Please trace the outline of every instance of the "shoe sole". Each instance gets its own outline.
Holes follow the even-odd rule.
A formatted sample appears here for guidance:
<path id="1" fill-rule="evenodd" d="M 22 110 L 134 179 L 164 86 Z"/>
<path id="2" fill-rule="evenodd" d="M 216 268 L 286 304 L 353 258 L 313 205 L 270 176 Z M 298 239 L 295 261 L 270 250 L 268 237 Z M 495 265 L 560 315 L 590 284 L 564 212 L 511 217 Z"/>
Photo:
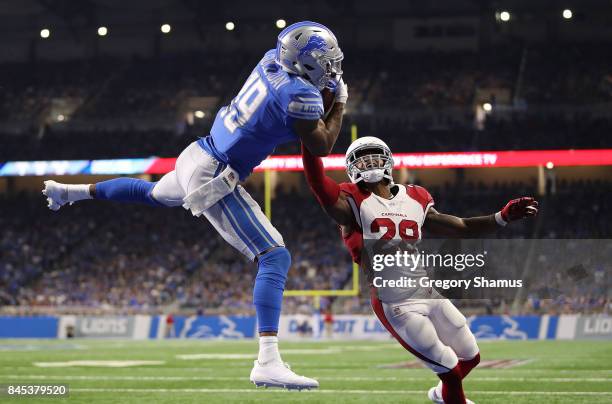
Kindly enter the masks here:
<path id="1" fill-rule="evenodd" d="M 292 384 L 284 384 L 269 382 L 253 382 L 257 388 L 263 387 L 264 388 L 280 388 L 290 390 L 299 390 L 297 391 L 305 390 L 309 390 L 318 388 L 318 386 L 308 386 Z"/>

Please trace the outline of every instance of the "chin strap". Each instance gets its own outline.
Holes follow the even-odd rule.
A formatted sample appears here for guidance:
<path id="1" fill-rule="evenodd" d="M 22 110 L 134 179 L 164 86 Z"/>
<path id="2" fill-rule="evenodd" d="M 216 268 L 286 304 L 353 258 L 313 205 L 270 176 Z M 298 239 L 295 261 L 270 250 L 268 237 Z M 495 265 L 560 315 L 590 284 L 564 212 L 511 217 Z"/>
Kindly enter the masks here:
<path id="1" fill-rule="evenodd" d="M 335 181 L 325 175 L 322 159 L 318 157 L 313 156 L 302 143 L 302 157 L 306 179 L 311 189 L 322 206 L 332 206 L 337 202 L 340 194 L 340 187 Z"/>

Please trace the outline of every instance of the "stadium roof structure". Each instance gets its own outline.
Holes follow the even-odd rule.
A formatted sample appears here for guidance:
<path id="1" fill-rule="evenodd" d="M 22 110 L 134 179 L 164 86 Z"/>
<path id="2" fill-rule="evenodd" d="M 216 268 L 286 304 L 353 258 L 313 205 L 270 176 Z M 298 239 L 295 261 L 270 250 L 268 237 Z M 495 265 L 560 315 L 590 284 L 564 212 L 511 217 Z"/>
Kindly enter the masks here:
<path id="1" fill-rule="evenodd" d="M 552 11 L 556 13 L 572 4 L 562 0 L 535 1 L 531 0 L 505 0 L 502 5 L 499 1 L 487 0 L 438 0 L 430 2 L 418 0 L 380 0 L 375 3 L 367 0 L 314 0 L 300 4 L 292 2 L 274 1 L 258 2 L 255 8 L 251 0 L 232 0 L 221 5 L 199 0 L 77 0 L 5 0 L 0 3 L 0 21 L 3 25 L 3 30 L 14 31 L 30 31 L 38 24 L 60 23 L 68 29 L 74 37 L 78 38 L 79 31 L 109 20 L 126 24 L 158 24 L 160 19 L 168 18 L 177 21 L 187 21 L 197 24 L 232 21 L 246 22 L 267 21 L 281 17 L 294 21 L 306 19 L 327 19 L 332 18 L 337 21 L 340 14 L 341 19 L 366 18 L 394 18 L 401 17 L 424 18 L 437 16 L 444 17 L 456 17 L 468 15 L 489 15 L 493 11 L 503 8 L 519 13 L 540 14 L 548 15 Z M 576 3 L 581 11 L 609 11 L 609 2 L 598 0 L 582 0 Z"/>
<path id="2" fill-rule="evenodd" d="M 349 56 L 350 51 L 379 49 L 386 46 L 402 51 L 407 50 L 406 43 L 413 42 L 428 46 L 431 39 L 444 30 L 446 40 L 433 47 L 439 50 L 493 46 L 517 39 L 529 42 L 548 40 L 567 42 L 611 41 L 608 23 L 612 15 L 609 2 L 601 0 L 583 0 L 575 3 L 571 25 L 562 16 L 562 10 L 573 6 L 562 0 L 507 0 L 502 3 L 491 0 L 439 0 L 433 1 L 409 0 L 380 0 L 375 3 L 367 0 L 313 0 L 306 2 L 270 1 L 258 2 L 255 8 L 252 0 L 233 0 L 218 4 L 199 0 L 2 0 L 0 4 L 0 23 L 2 27 L 0 63 L 45 60 L 95 59 L 100 56 L 130 57 L 135 56 L 156 56 L 173 52 L 193 51 L 202 52 L 212 51 L 258 53 L 278 34 L 277 20 L 282 19 L 284 25 L 307 19 L 315 20 L 333 26 Z M 498 25 L 501 21 L 509 22 L 503 29 Z M 503 12 L 509 16 L 507 20 L 500 19 Z M 405 41 L 407 35 L 413 41 Z"/>

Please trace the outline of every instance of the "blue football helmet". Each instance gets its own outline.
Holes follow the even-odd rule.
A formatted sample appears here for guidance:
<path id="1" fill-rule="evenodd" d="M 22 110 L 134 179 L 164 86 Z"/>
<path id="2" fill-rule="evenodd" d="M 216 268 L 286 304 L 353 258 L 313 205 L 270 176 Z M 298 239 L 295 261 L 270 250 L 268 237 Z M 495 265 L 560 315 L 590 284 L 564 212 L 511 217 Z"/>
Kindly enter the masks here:
<path id="1" fill-rule="evenodd" d="M 301 76 L 308 80 L 320 90 L 326 87 L 330 80 L 339 80 L 342 74 L 341 64 L 343 59 L 343 54 L 333 33 L 328 28 L 321 24 L 309 21 L 304 21 L 287 26 L 279 35 L 276 50 L 276 62 L 287 72 Z"/>

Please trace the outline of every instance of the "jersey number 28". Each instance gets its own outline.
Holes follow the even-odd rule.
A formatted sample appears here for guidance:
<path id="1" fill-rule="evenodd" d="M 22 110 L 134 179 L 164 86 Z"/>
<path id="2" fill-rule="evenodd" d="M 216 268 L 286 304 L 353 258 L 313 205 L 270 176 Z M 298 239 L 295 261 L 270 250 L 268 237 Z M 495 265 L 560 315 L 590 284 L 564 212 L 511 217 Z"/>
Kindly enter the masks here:
<path id="1" fill-rule="evenodd" d="M 405 219 L 401 221 L 397 227 L 394 221 L 388 218 L 376 218 L 371 222 L 370 231 L 373 233 L 377 233 L 381 231 L 381 228 L 385 228 L 386 232 L 382 235 L 380 239 L 385 240 L 390 240 L 394 238 L 399 228 L 399 235 L 402 240 L 418 240 L 419 236 L 419 231 L 417 222 Z"/>

